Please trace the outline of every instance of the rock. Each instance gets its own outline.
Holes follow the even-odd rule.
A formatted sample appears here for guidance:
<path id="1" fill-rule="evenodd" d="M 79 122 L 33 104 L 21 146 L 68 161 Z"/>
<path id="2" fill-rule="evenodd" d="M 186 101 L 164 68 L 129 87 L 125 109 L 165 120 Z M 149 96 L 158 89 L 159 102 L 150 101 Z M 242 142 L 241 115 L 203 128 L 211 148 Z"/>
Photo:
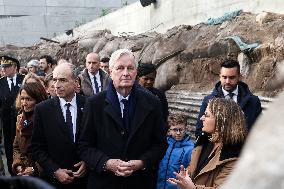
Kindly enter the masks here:
<path id="1" fill-rule="evenodd" d="M 240 67 L 240 71 L 242 76 L 247 77 L 249 73 L 251 61 L 247 54 L 246 54 L 242 52 L 240 53 L 239 54 L 237 60 L 239 61 Z"/>

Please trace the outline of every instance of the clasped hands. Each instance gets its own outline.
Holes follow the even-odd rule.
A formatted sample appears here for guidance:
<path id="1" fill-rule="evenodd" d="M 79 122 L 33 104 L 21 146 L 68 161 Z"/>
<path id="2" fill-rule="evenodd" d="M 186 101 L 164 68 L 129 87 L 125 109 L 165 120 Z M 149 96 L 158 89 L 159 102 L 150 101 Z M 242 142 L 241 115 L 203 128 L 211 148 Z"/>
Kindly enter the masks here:
<path id="1" fill-rule="evenodd" d="M 142 160 L 134 160 L 126 161 L 128 162 L 118 159 L 109 159 L 106 163 L 105 168 L 106 170 L 111 171 L 117 176 L 127 177 L 131 175 L 132 175 L 132 173 L 140 169 L 142 169 L 144 168 L 144 164 Z"/>
<path id="2" fill-rule="evenodd" d="M 54 172 L 54 177 L 60 182 L 64 184 L 68 184 L 73 182 L 74 178 L 79 178 L 83 177 L 86 173 L 87 171 L 87 167 L 85 162 L 81 161 L 76 164 L 73 166 L 79 169 L 75 172 L 71 171 L 73 170 L 63 169 L 60 168 Z"/>

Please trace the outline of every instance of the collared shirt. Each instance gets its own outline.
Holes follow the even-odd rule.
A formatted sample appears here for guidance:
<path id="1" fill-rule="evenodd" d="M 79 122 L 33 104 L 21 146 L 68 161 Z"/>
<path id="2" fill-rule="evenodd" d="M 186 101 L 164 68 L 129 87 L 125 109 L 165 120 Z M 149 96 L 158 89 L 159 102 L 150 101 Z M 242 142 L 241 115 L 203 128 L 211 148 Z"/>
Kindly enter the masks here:
<path id="1" fill-rule="evenodd" d="M 234 91 L 231 92 L 234 93 L 233 99 L 236 103 L 237 102 L 238 90 L 238 84 L 236 88 Z M 230 99 L 229 92 L 223 89 L 223 88 L 222 86 L 222 91 L 224 95 L 225 99 Z"/>
<path id="2" fill-rule="evenodd" d="M 72 102 L 66 102 L 65 99 L 61 98 L 59 98 L 60 102 L 60 106 L 64 117 L 65 123 L 66 121 L 66 112 L 67 108 L 66 103 L 70 103 L 71 105 L 69 109 L 70 109 L 71 114 L 72 118 L 73 132 L 73 136 L 75 136 L 76 132 L 76 127 L 77 113 L 77 109 L 76 96 L 76 92 L 72 100 L 70 101 Z M 73 138 L 74 142 L 75 142 L 75 137 Z"/>
<path id="3" fill-rule="evenodd" d="M 6 78 L 9 86 L 10 91 L 11 90 L 11 86 L 12 82 L 11 79 L 13 79 L 14 86 L 16 86 L 16 79 L 17 75 L 16 74 L 11 78 L 8 77 Z"/>
<path id="4" fill-rule="evenodd" d="M 88 75 L 89 74 L 92 85 L 93 90 L 94 92 L 94 94 L 96 94 L 96 90 L 94 81 L 94 77 L 95 77 L 98 84 L 99 91 L 101 92 L 102 91 L 102 87 L 100 77 L 99 71 L 97 72 L 95 76 L 91 73 L 88 71 Z"/>
<path id="5" fill-rule="evenodd" d="M 129 100 L 127 99 L 129 99 L 129 95 L 126 97 L 124 97 L 117 92 L 117 94 L 120 106 L 121 114 L 123 118 L 123 112 L 124 106 L 123 102 L 120 101 L 123 99 Z"/>

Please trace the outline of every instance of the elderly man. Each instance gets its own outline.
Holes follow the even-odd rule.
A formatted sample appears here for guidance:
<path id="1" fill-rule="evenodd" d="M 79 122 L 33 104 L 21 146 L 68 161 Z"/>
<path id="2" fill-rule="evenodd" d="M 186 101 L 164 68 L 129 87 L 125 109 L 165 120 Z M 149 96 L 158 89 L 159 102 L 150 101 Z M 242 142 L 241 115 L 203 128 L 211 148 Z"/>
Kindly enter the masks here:
<path id="1" fill-rule="evenodd" d="M 22 82 L 24 78 L 24 75 L 19 74 L 17 70 L 20 66 L 19 61 L 11 57 L 6 56 L 2 56 L 0 59 L 1 65 L 4 75 L 0 80 L 0 115 L 3 126 L 4 144 L 5 151 L 7 159 L 7 163 L 8 169 L 11 175 L 13 175 L 12 169 L 13 155 L 13 143 L 16 132 L 16 114 L 15 101 Z"/>
<path id="2" fill-rule="evenodd" d="M 198 137 L 202 132 L 203 122 L 199 119 L 203 116 L 207 106 L 210 99 L 215 98 L 222 98 L 231 99 L 238 103 L 242 109 L 245 115 L 248 132 L 251 129 L 255 121 L 262 111 L 261 104 L 259 98 L 251 93 L 249 89 L 248 85 L 241 81 L 242 76 L 241 75 L 239 62 L 229 59 L 224 61 L 221 65 L 220 73 L 219 78 L 220 76 L 220 81 L 216 84 L 211 94 L 207 95 L 203 100 L 197 122 L 195 135 Z"/>
<path id="3" fill-rule="evenodd" d="M 85 96 L 91 96 L 102 91 L 106 89 L 110 80 L 108 74 L 103 71 L 100 67 L 100 59 L 98 54 L 93 52 L 89 53 L 86 57 L 86 68 L 80 76 L 79 76 L 81 80 L 81 88 Z"/>
<path id="4" fill-rule="evenodd" d="M 107 90 L 92 97 L 87 101 L 85 111 L 83 126 L 83 130 L 79 142 L 79 153 L 81 158 L 86 162 L 90 169 L 88 188 L 105 189 L 134 189 L 149 189 L 154 188 L 155 178 L 158 164 L 164 154 L 167 147 L 165 135 L 166 134 L 165 127 L 161 112 L 161 103 L 156 97 L 135 84 L 134 85 L 137 73 L 137 63 L 132 52 L 126 49 L 121 49 L 114 52 L 110 59 L 110 75 L 112 79 Z"/>
<path id="5" fill-rule="evenodd" d="M 86 178 L 83 177 L 86 173 L 86 164 L 82 161 L 80 159 L 77 154 L 77 146 L 78 136 L 81 129 L 80 125 L 82 118 L 83 108 L 85 101 L 85 97 L 76 94 L 75 91 L 77 84 L 77 78 L 74 74 L 74 66 L 69 63 L 62 63 L 55 68 L 53 72 L 53 80 L 57 96 L 47 100 L 37 105 L 35 109 L 34 118 L 34 129 L 32 137 L 32 146 L 33 158 L 39 163 L 43 170 L 44 179 L 53 185 L 58 189 L 71 189 L 86 188 Z"/>

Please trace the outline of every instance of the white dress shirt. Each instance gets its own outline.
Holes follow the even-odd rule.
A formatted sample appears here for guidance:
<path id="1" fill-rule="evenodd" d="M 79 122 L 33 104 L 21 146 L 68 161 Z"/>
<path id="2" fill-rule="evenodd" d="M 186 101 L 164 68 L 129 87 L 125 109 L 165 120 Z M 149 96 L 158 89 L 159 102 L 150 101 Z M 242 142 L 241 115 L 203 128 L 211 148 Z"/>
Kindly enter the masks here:
<path id="1" fill-rule="evenodd" d="M 9 86 L 10 91 L 11 91 L 11 87 L 12 83 L 11 79 L 13 79 L 14 86 L 16 86 L 16 79 L 17 75 L 16 74 L 11 78 L 7 77 L 7 81 Z"/>
<path id="2" fill-rule="evenodd" d="M 71 101 L 72 102 L 66 102 L 63 98 L 59 98 L 60 102 L 60 106 L 64 117 L 65 123 L 66 121 L 66 112 L 67 108 L 66 103 L 70 103 L 71 105 L 69 109 L 70 109 L 71 114 L 72 118 L 73 132 L 73 137 L 74 135 L 73 141 L 75 142 L 76 127 L 77 113 L 77 108 L 76 97 L 76 93 L 75 95 Z"/>
<path id="3" fill-rule="evenodd" d="M 99 71 L 97 72 L 95 76 L 91 73 L 88 71 L 88 75 L 89 74 L 92 85 L 92 86 L 94 93 L 95 94 L 96 94 L 96 90 L 94 81 L 94 77 L 95 77 L 98 84 L 99 92 L 103 91 L 102 90 L 102 88 L 101 81 Z"/>
<path id="4" fill-rule="evenodd" d="M 234 94 L 233 99 L 236 103 L 237 102 L 238 90 L 238 85 L 235 90 L 231 92 Z M 223 89 L 223 88 L 222 86 L 222 91 L 224 95 L 225 99 L 230 99 L 229 92 Z"/>
<path id="5" fill-rule="evenodd" d="M 129 95 L 126 97 L 124 97 L 117 92 L 117 94 L 120 106 L 121 114 L 123 118 L 123 112 L 124 106 L 123 102 L 120 101 L 123 99 L 129 100 L 127 99 L 129 99 Z"/>

